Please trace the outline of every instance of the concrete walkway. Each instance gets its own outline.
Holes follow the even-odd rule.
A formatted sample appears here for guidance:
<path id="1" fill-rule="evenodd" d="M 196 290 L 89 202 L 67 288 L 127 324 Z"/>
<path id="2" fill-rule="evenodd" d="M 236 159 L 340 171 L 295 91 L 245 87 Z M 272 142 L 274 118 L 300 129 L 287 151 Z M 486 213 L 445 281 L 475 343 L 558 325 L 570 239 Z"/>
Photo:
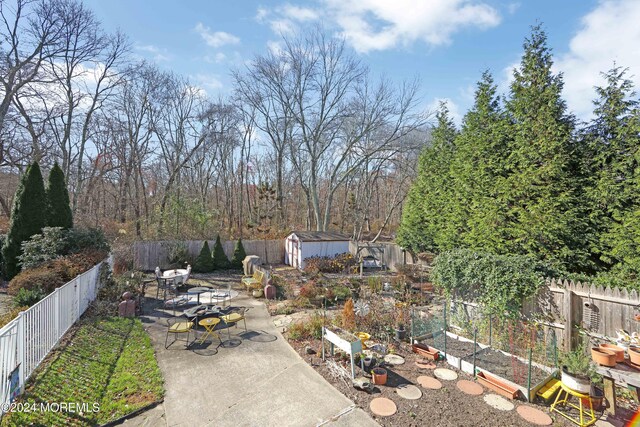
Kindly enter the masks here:
<path id="1" fill-rule="evenodd" d="M 292 349 L 274 325 L 263 303 L 242 293 L 232 301 L 232 305 L 251 307 L 247 315 L 247 333 L 242 328 L 242 322 L 238 328 L 231 328 L 231 341 L 220 347 L 217 338 L 208 338 L 204 345 L 195 345 L 186 350 L 183 342 L 177 342 L 165 350 L 164 345 L 166 330 L 166 315 L 163 310 L 146 306 L 143 321 L 153 340 L 159 365 L 164 374 L 166 395 L 163 404 L 124 423 L 128 426 L 300 426 L 378 426 L 370 416 L 333 387 Z M 223 341 L 228 340 L 227 331 L 220 332 Z"/>

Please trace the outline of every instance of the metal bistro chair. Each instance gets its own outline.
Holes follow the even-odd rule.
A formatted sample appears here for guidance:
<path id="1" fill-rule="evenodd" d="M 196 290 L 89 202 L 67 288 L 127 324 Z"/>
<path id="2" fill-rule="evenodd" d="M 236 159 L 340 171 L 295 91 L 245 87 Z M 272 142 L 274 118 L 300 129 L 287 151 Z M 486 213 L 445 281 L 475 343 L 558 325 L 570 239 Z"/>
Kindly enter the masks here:
<path id="1" fill-rule="evenodd" d="M 244 324 L 244 328 L 245 332 L 247 331 L 246 320 L 246 313 L 249 309 L 249 307 L 231 307 L 227 314 L 220 317 L 221 321 L 225 324 L 228 332 L 229 337 L 230 339 L 230 324 L 233 323 L 237 328 L 237 324 L 242 320 Z"/>
<path id="2" fill-rule="evenodd" d="M 163 301 L 166 300 L 167 287 L 170 286 L 171 279 L 169 279 L 162 277 L 162 273 L 159 267 L 156 267 L 155 272 L 155 274 L 157 285 L 156 299 L 159 299 L 160 292 L 162 291 L 163 295 Z"/>
<path id="3" fill-rule="evenodd" d="M 189 339 L 190 333 L 193 328 L 193 322 L 189 321 L 179 318 L 171 318 L 166 321 L 168 326 L 165 341 L 165 350 L 170 346 L 177 341 L 183 341 L 177 337 L 178 335 L 187 334 L 185 342 L 186 343 L 185 348 L 188 348 L 190 344 Z M 169 345 L 168 340 L 169 334 L 174 334 L 174 339 Z"/>

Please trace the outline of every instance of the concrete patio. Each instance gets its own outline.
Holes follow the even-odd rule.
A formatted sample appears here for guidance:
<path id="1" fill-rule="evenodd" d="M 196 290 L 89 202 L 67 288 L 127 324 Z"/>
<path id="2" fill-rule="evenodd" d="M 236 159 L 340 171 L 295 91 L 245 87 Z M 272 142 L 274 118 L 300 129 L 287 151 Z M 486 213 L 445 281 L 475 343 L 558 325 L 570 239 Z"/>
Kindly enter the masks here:
<path id="1" fill-rule="evenodd" d="M 164 403 L 125 422 L 129 426 L 312 426 L 325 425 L 348 426 L 374 426 L 378 425 L 371 417 L 333 387 L 302 359 L 289 345 L 274 325 L 263 302 L 240 292 L 231 305 L 251 307 L 247 314 L 247 326 L 248 332 L 244 332 L 242 322 L 237 328 L 231 327 L 231 341 L 221 345 L 216 338 L 210 337 L 202 345 L 196 344 L 185 350 L 184 342 L 177 342 L 165 350 L 166 320 L 171 310 L 160 310 L 160 304 L 149 298 L 142 318 L 155 346 L 158 362 L 164 376 L 166 393 Z M 241 291 L 240 276 L 224 278 L 232 281 L 237 290 Z M 219 332 L 224 342 L 228 340 L 227 329 Z M 155 296 L 155 289 L 151 288 L 147 294 Z M 204 332 L 198 330 L 198 338 Z"/>

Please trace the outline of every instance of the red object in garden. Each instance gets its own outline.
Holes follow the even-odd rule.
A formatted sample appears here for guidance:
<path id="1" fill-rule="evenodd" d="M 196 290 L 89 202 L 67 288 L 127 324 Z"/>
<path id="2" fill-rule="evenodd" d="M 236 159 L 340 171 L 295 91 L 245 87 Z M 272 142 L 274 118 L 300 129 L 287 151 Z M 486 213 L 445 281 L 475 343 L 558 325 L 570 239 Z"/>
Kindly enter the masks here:
<path id="1" fill-rule="evenodd" d="M 377 367 L 372 369 L 372 380 L 373 384 L 379 385 L 383 385 L 386 384 L 387 380 L 387 370 L 383 368 Z"/>
<path id="2" fill-rule="evenodd" d="M 412 345 L 412 351 L 417 354 L 430 360 L 434 360 L 435 361 L 439 359 L 439 351 L 436 349 L 420 343 L 416 343 Z"/>
<path id="3" fill-rule="evenodd" d="M 276 288 L 271 283 L 267 283 L 267 284 L 264 288 L 264 295 L 266 299 L 275 299 L 276 295 Z"/>
<path id="4" fill-rule="evenodd" d="M 483 372 L 479 372 L 476 378 L 479 383 L 503 396 L 513 400 L 520 394 L 520 390 L 509 384 L 497 377 Z"/>

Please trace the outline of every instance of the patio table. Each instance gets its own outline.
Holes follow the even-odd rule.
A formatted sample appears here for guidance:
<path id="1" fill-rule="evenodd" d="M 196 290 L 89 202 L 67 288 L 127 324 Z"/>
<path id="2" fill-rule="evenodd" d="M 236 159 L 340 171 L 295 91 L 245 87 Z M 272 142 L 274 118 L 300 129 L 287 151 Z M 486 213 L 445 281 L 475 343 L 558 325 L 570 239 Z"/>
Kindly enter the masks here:
<path id="1" fill-rule="evenodd" d="M 194 287 L 196 288 L 192 288 L 187 291 L 187 294 L 192 295 L 196 295 L 197 297 L 197 303 L 199 306 L 200 302 L 200 294 L 210 291 L 210 288 L 204 287 Z"/>
<path id="2" fill-rule="evenodd" d="M 188 271 L 185 269 L 175 269 L 171 270 L 165 270 L 162 274 L 161 278 L 167 280 L 174 280 L 178 277 L 182 277 L 184 282 L 184 279 L 188 276 Z"/>
<path id="3" fill-rule="evenodd" d="M 216 325 L 220 323 L 221 319 L 214 317 L 209 317 L 199 321 L 198 324 L 205 328 L 205 332 L 200 340 L 200 344 L 204 343 L 205 339 L 210 335 L 214 335 L 218 337 L 218 338 L 222 343 L 222 341 L 218 333 L 214 330 Z"/>

